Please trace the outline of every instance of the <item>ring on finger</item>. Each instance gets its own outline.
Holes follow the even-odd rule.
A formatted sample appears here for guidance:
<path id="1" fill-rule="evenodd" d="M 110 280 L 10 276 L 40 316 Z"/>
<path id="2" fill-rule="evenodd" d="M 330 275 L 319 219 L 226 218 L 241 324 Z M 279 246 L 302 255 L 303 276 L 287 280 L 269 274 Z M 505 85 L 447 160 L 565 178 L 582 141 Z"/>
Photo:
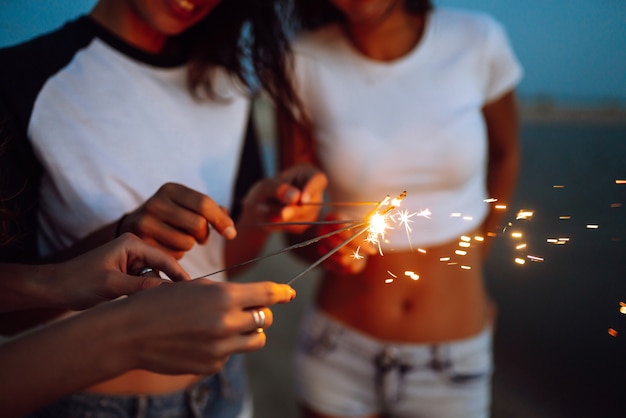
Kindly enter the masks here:
<path id="1" fill-rule="evenodd" d="M 142 276 L 153 276 L 158 277 L 159 275 L 159 271 L 156 269 L 149 267 L 144 267 L 138 274 L 138 276 L 144 277 Z"/>
<path id="2" fill-rule="evenodd" d="M 253 317 L 256 328 L 256 333 L 260 333 L 264 332 L 264 328 L 265 322 L 266 317 L 263 309 L 254 309 L 250 311 Z"/>

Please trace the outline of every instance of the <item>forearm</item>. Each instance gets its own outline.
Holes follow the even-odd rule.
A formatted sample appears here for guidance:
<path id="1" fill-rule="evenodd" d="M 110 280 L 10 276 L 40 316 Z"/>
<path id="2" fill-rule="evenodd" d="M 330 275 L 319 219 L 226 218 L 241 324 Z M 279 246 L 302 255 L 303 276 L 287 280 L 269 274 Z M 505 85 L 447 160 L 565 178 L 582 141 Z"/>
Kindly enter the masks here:
<path id="1" fill-rule="evenodd" d="M 498 200 L 498 204 L 505 204 L 510 211 L 511 200 L 518 175 L 520 154 L 519 147 L 519 125 L 517 115 L 517 109 L 514 91 L 510 91 L 499 99 L 483 108 L 489 139 L 489 156 L 487 180 L 487 185 L 489 196 Z M 483 225 L 485 235 L 499 231 L 503 225 L 501 225 L 502 219 L 507 212 L 502 210 L 492 210 Z M 485 245 L 486 253 L 490 245 Z"/>
<path id="2" fill-rule="evenodd" d="M 111 378 L 127 370 L 129 366 L 127 359 L 123 357 L 123 345 L 117 335 L 124 335 L 119 329 L 120 322 L 115 311 L 102 307 L 55 323 L 0 346 L 0 368 L 4 377 L 0 380 L 0 410 L 8 416 L 20 416 L 33 411 L 66 395 L 103 380 Z"/>
<path id="3" fill-rule="evenodd" d="M 11 336 L 28 330 L 41 324 L 50 321 L 68 311 L 61 309 L 33 309 L 31 310 L 25 310 L 14 312 L 4 312 L 0 313 L 0 335 L 7 336 Z"/>
<path id="4" fill-rule="evenodd" d="M 54 308 L 59 307 L 54 287 L 50 285 L 53 268 L 51 265 L 29 265 L 3 264 L 0 276 L 0 312 L 6 312 L 17 311 L 40 308 Z"/>
<path id="5" fill-rule="evenodd" d="M 54 277 L 55 265 L 30 265 L 2 264 L 0 276 L 0 335 L 14 335 L 51 320 L 65 312 L 67 309 L 61 289 L 57 286 Z"/>

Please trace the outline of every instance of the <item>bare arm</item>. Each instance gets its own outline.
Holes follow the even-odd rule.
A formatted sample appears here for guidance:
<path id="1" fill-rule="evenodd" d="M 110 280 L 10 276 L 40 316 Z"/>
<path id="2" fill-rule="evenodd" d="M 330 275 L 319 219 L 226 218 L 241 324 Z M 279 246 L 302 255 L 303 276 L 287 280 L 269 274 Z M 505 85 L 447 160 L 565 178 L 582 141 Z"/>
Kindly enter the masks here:
<path id="1" fill-rule="evenodd" d="M 11 341 L 0 346 L 0 368 L 2 375 L 0 382 L 0 408 L 6 416 L 21 416 L 46 405 L 63 396 L 133 369 L 139 368 L 166 374 L 211 374 L 220 370 L 231 353 L 259 350 L 266 342 L 265 333 L 256 331 L 256 325 L 250 309 L 291 301 L 296 294 L 289 286 L 266 282 L 244 284 L 216 283 L 206 280 L 195 281 L 162 286 L 102 305 Z M 269 327 L 274 319 L 269 308 L 262 308 L 266 318 L 264 328 Z"/>
<path id="2" fill-rule="evenodd" d="M 125 215 L 115 222 L 104 226 L 83 239 L 68 250 L 62 253 L 62 257 L 54 260 L 63 260 L 69 257 L 74 257 L 103 244 L 114 238 L 116 234 L 130 232 L 138 236 L 148 243 L 161 250 L 166 252 L 179 259 L 197 243 L 206 243 L 212 230 L 229 239 L 233 239 L 237 233 L 234 227 L 234 221 L 228 216 L 227 212 L 208 196 L 180 184 L 174 183 L 165 183 L 149 199 L 136 209 Z"/>
<path id="3" fill-rule="evenodd" d="M 320 201 L 327 183 L 326 176 L 313 166 L 309 164 L 296 164 L 274 177 L 261 180 L 252 187 L 244 199 L 242 206 L 242 213 L 237 224 L 238 233 L 237 238 L 226 243 L 226 265 L 233 265 L 256 257 L 265 243 L 269 233 L 278 231 L 303 232 L 309 226 L 299 225 L 288 225 L 276 226 L 274 223 L 307 222 L 316 220 L 319 212 L 319 206 L 310 206 L 302 204 L 313 201 Z"/>
<path id="4" fill-rule="evenodd" d="M 0 269 L 0 335 L 12 335 L 51 320 L 69 310 L 81 310 L 101 302 L 159 285 L 166 281 L 158 278 L 134 276 L 141 267 L 149 265 L 162 270 L 173 280 L 184 280 L 189 278 L 173 258 L 146 244 L 130 233 L 85 254 L 63 263 L 35 265 L 3 264 Z"/>
<path id="5" fill-rule="evenodd" d="M 278 157 L 280 169 L 286 169 L 296 164 L 303 163 L 319 167 L 315 154 L 313 133 L 311 127 L 307 126 L 293 119 L 292 117 L 277 109 L 276 114 L 276 125 L 278 137 Z M 303 234 L 286 234 L 286 238 L 290 244 L 300 242 L 318 235 L 316 228 L 310 228 Z M 318 251 L 313 245 L 296 250 L 294 253 L 308 261 L 312 261 L 320 257 Z"/>
<path id="6" fill-rule="evenodd" d="M 279 140 L 280 164 L 283 169 L 292 165 L 304 163 L 320 167 L 315 150 L 316 143 L 312 127 L 301 123 L 287 115 L 277 112 L 277 124 Z M 375 248 L 359 240 L 354 240 L 344 246 L 324 262 L 325 268 L 346 274 L 355 274 L 365 267 L 367 260 L 366 256 L 359 259 L 352 256 L 359 246 L 363 256 L 375 253 Z M 350 236 L 354 234 L 355 230 L 349 230 L 323 239 L 314 244 L 296 250 L 293 252 L 306 261 L 311 262 L 315 261 L 342 243 Z M 344 225 L 337 224 L 312 227 L 303 233 L 297 234 L 289 233 L 286 237 L 289 243 L 293 244 L 333 232 Z M 323 217 L 327 220 L 336 220 L 337 216 L 331 212 Z"/>
<path id="7" fill-rule="evenodd" d="M 139 277 L 135 275 L 144 267 L 149 266 L 163 270 L 172 279 L 177 281 L 188 280 L 188 276 L 176 262 L 174 258 L 146 244 L 131 234 L 125 235 L 79 257 L 63 263 L 42 265 L 3 264 L 0 275 L 0 312 L 7 312 L 43 308 L 81 310 L 109 300 L 145 289 L 158 286 L 168 281 L 154 277 Z"/>
<path id="8" fill-rule="evenodd" d="M 489 196 L 499 199 L 497 203 L 509 205 L 513 194 L 518 175 L 520 154 L 519 147 L 519 126 L 516 102 L 514 92 L 511 91 L 492 103 L 488 104 L 483 108 L 483 112 L 487 126 L 487 130 L 489 142 L 489 157 L 487 183 Z M 501 222 L 505 212 L 492 209 L 483 225 L 485 233 L 498 231 L 502 226 Z M 490 247 L 486 245 L 486 250 Z"/>

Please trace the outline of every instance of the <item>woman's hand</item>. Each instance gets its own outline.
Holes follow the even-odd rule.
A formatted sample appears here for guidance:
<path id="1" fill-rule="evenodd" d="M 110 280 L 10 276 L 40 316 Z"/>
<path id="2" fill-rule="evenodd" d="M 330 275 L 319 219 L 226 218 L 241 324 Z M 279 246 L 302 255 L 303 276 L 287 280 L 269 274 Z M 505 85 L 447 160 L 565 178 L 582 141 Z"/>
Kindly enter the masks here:
<path id="1" fill-rule="evenodd" d="M 49 277 L 42 277 L 40 283 L 46 287 L 55 307 L 76 310 L 82 310 L 102 302 L 170 282 L 165 279 L 147 276 L 139 277 L 138 273 L 147 266 L 161 271 L 174 281 L 183 281 L 191 279 L 173 257 L 149 245 L 129 232 L 114 240 L 85 254 L 63 263 L 47 266 Z"/>
<path id="2" fill-rule="evenodd" d="M 243 207 L 242 224 L 261 224 L 281 222 L 309 222 L 317 219 L 321 206 L 317 205 L 306 205 L 311 202 L 322 202 L 323 194 L 327 184 L 327 178 L 320 170 L 309 164 L 299 164 L 285 170 L 275 177 L 265 179 L 258 182 L 253 186 L 246 196 Z M 308 228 L 308 225 L 293 225 L 273 227 L 269 224 L 265 229 L 273 231 L 278 230 L 293 233 L 301 233 Z"/>
<path id="3" fill-rule="evenodd" d="M 290 286 L 272 282 L 234 283 L 213 282 L 207 279 L 200 279 L 185 283 L 176 283 L 136 294 L 121 302 L 126 306 L 127 318 L 123 332 L 128 338 L 129 368 L 141 368 L 164 374 L 194 373 L 199 374 L 211 374 L 220 370 L 230 354 L 261 349 L 266 344 L 266 334 L 262 331 L 273 324 L 273 316 L 269 306 L 294 300 L 295 292 Z M 255 320 L 254 310 L 261 310 L 265 319 L 261 327 Z"/>
<path id="4" fill-rule="evenodd" d="M 119 232 L 131 232 L 137 235 L 147 242 L 179 259 L 197 243 L 204 244 L 209 238 L 211 225 L 221 235 L 228 239 L 232 239 L 237 235 L 233 220 L 229 217 L 227 209 L 221 207 L 208 196 L 179 184 L 173 183 L 166 183 L 140 207 L 122 218 L 118 228 Z"/>

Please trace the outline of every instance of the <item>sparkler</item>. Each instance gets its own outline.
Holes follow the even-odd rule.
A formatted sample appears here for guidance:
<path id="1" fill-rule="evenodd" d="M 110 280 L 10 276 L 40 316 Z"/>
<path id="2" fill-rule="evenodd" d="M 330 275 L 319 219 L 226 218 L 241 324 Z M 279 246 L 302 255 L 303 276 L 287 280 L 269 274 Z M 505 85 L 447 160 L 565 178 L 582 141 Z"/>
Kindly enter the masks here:
<path id="1" fill-rule="evenodd" d="M 359 230 L 318 259 L 301 272 L 289 280 L 286 284 L 291 284 L 311 270 L 316 267 L 353 240 L 363 233 L 368 232 L 367 241 L 378 244 L 384 237 L 384 232 L 390 228 L 386 221 L 390 219 L 390 212 L 399 206 L 402 200 L 407 195 L 405 191 L 399 196 L 393 200 L 387 196 L 379 202 L 332 202 L 328 203 L 320 202 L 305 203 L 304 205 L 322 205 L 345 206 L 368 205 L 377 205 L 362 221 L 348 220 L 336 220 L 301 222 L 270 222 L 257 224 L 263 226 L 316 225 L 339 224 L 347 224 L 347 226 L 305 241 L 295 244 L 274 252 L 244 261 L 198 277 L 196 279 L 209 277 L 222 272 L 236 268 L 280 254 L 297 248 L 301 248 L 317 242 L 325 238 L 356 228 Z"/>
<path id="2" fill-rule="evenodd" d="M 196 277 L 195 279 L 205 278 L 233 269 L 277 255 L 295 249 L 304 247 L 336 234 L 343 232 L 358 226 L 358 224 L 350 224 L 350 225 L 305 241 L 298 243 L 292 245 L 277 251 L 257 257 L 241 262 L 201 276 Z M 353 221 L 321 221 L 317 222 L 308 222 L 306 223 L 294 222 L 276 223 L 270 224 L 275 226 L 287 224 L 291 225 L 312 224 L 328 224 L 330 223 L 339 224 L 348 222 L 349 223 Z"/>
<path id="3" fill-rule="evenodd" d="M 363 223 L 354 226 L 360 229 L 338 245 L 322 256 L 302 271 L 289 280 L 287 284 L 291 285 L 298 279 L 322 263 L 342 248 L 367 231 L 368 235 L 366 241 L 377 245 L 382 256 L 382 250 L 380 246 L 380 241 L 384 239 L 384 234 L 387 229 L 391 228 L 387 222 L 391 216 L 391 212 L 398 207 L 406 195 L 405 191 L 396 198 L 392 199 L 388 196 L 376 204 L 376 206 L 365 218 Z M 358 248 L 356 254 L 358 257 Z"/>

